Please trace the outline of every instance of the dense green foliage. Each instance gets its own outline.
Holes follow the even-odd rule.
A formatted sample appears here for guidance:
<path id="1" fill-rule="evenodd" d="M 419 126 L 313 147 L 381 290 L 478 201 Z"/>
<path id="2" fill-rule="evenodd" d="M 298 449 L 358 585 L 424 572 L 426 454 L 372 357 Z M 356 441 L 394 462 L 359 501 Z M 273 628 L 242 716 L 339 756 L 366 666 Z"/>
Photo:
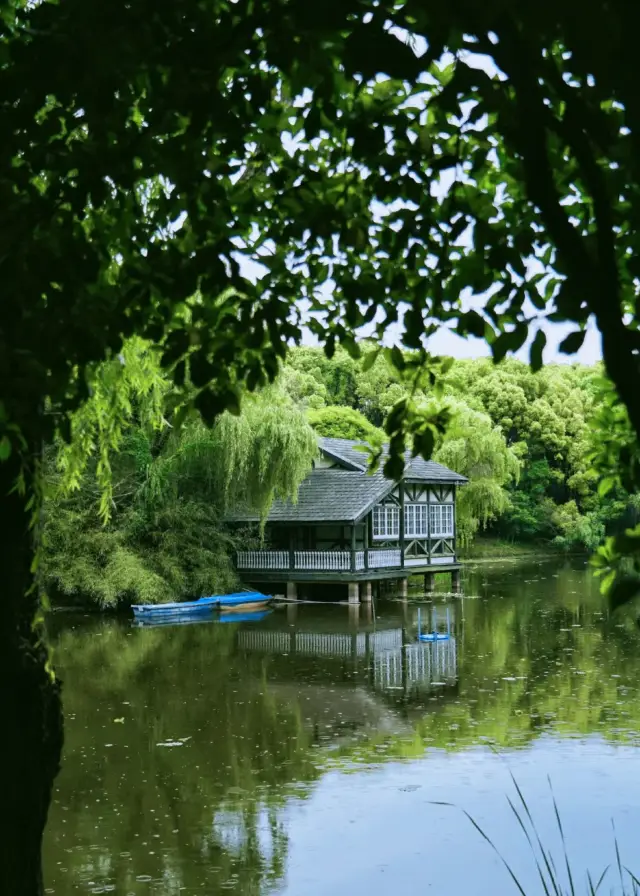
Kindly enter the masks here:
<path id="1" fill-rule="evenodd" d="M 351 438 L 369 438 L 366 426 L 379 426 L 394 405 L 408 396 L 427 418 L 448 408 L 448 427 L 434 444 L 434 458 L 471 479 L 459 495 L 459 535 L 466 542 L 482 527 L 502 538 L 521 542 L 548 543 L 565 550 L 594 550 L 605 537 L 637 522 L 637 503 L 629 478 L 611 477 L 606 489 L 598 486 L 604 474 L 594 468 L 594 459 L 612 471 L 617 463 L 604 455 L 604 447 L 623 444 L 608 432 L 601 418 L 608 412 L 603 397 L 613 394 L 598 366 L 550 365 L 535 373 L 525 364 L 511 359 L 495 366 L 490 360 L 458 360 L 450 363 L 434 386 L 426 376 L 417 383 L 393 363 L 398 353 L 378 354 L 371 367 L 339 350 L 329 361 L 319 349 L 305 347 L 291 351 L 283 379 L 294 383 L 304 376 L 305 396 L 300 404 L 312 408 L 306 416 L 320 434 Z M 608 414 L 619 413 L 618 404 Z"/>
<path id="2" fill-rule="evenodd" d="M 152 602 L 192 597 L 228 589 L 237 583 L 231 560 L 233 549 L 259 533 L 230 533 L 224 526 L 225 511 L 240 503 L 257 509 L 264 518 L 274 497 L 296 497 L 298 486 L 308 471 L 317 450 L 315 435 L 299 409 L 276 387 L 270 387 L 244 403 L 242 415 L 223 414 L 211 429 L 190 415 L 180 421 L 180 411 L 172 407 L 174 396 L 154 357 L 154 349 L 138 342 L 124 352 L 124 364 L 117 360 L 105 363 L 97 371 L 92 397 L 73 418 L 73 430 L 81 444 L 51 446 L 46 453 L 47 492 L 42 565 L 42 585 L 59 601 L 90 599 L 105 609 L 126 601 Z M 119 397 L 117 431 L 102 424 L 113 405 L 113 393 Z M 108 467 L 109 485 L 106 494 L 101 481 Z M 126 370 L 127 389 L 122 388 Z M 105 430 L 110 436 L 104 445 Z"/>
<path id="3" fill-rule="evenodd" d="M 358 410 L 345 406 L 327 406 L 327 407 L 310 410 L 307 415 L 308 422 L 320 436 L 353 440 L 363 440 L 374 446 L 384 443 L 384 432 L 375 426 Z"/>
<path id="4" fill-rule="evenodd" d="M 258 531 L 229 532 L 223 522 L 226 510 L 239 503 L 249 504 L 265 515 L 275 495 L 294 497 L 316 451 L 313 431 L 320 435 L 368 441 L 375 449 L 387 438 L 379 426 L 392 406 L 408 395 L 424 416 L 446 415 L 447 425 L 432 447 L 435 459 L 470 478 L 458 496 L 458 537 L 465 547 L 479 531 L 518 543 L 546 544 L 564 550 L 594 550 L 606 537 L 637 521 L 638 504 L 618 478 L 604 492 L 592 467 L 593 457 L 602 457 L 602 442 L 593 436 L 592 418 L 606 412 L 600 397 L 607 386 L 598 368 L 552 365 L 535 374 L 522 362 L 458 361 L 445 365 L 438 383 L 411 380 L 393 362 L 394 355 L 379 354 L 370 367 L 339 349 L 331 360 L 316 348 L 293 349 L 275 385 L 244 401 L 241 415 L 223 414 L 211 430 L 192 415 L 159 366 L 155 348 L 139 340 L 127 343 L 121 357 L 99 366 L 92 381 L 92 397 L 72 418 L 74 436 L 69 445 L 59 442 L 45 451 L 48 497 L 45 519 L 45 546 L 41 574 L 46 590 L 58 602 L 92 599 L 101 607 L 115 607 L 121 602 L 177 599 L 234 587 L 237 582 L 230 557 L 240 543 L 247 547 L 259 537 Z"/>

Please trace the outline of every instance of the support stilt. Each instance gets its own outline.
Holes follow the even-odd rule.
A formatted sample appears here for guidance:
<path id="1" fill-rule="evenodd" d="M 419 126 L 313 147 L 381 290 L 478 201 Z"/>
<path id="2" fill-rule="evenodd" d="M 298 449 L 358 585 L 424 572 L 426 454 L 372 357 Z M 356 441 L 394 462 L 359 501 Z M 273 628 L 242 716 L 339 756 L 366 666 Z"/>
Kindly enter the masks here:
<path id="1" fill-rule="evenodd" d="M 286 616 L 287 620 L 290 624 L 294 624 L 297 618 L 298 610 L 297 605 L 293 604 L 289 604 L 286 609 Z"/>
<path id="2" fill-rule="evenodd" d="M 451 588 L 453 593 L 459 593 L 461 590 L 461 577 L 460 570 L 452 570 L 451 581 Z"/>
<path id="3" fill-rule="evenodd" d="M 357 582 L 352 582 L 348 584 L 348 600 L 350 604 L 359 604 L 359 586 Z"/>
<path id="4" fill-rule="evenodd" d="M 287 582 L 287 591 L 286 595 L 288 600 L 298 600 L 298 593 L 297 584 L 294 582 Z"/>
<path id="5" fill-rule="evenodd" d="M 424 589 L 426 594 L 432 594 L 435 589 L 435 574 L 427 572 L 424 576 Z"/>
<path id="6" fill-rule="evenodd" d="M 372 585 L 371 581 L 367 581 L 360 584 L 360 592 L 362 601 L 366 603 L 371 603 L 372 599 Z"/>

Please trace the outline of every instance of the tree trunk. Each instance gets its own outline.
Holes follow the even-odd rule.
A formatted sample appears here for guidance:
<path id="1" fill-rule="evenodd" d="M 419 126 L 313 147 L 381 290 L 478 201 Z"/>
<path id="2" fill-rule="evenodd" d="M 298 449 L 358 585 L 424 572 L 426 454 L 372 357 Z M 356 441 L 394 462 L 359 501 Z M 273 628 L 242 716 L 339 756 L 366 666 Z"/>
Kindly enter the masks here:
<path id="1" fill-rule="evenodd" d="M 25 509 L 25 499 L 12 491 L 19 468 L 17 459 L 0 462 L 0 514 L 2 536 L 0 540 L 0 574 L 2 578 L 2 595 L 0 607 L 0 894 L 15 896 L 41 896 L 43 890 L 41 846 L 54 780 L 59 768 L 62 744 L 62 718 L 59 683 L 48 670 L 48 654 L 41 625 L 35 624 L 39 601 L 31 571 L 34 554 L 34 541 L 29 526 L 30 513 Z"/>

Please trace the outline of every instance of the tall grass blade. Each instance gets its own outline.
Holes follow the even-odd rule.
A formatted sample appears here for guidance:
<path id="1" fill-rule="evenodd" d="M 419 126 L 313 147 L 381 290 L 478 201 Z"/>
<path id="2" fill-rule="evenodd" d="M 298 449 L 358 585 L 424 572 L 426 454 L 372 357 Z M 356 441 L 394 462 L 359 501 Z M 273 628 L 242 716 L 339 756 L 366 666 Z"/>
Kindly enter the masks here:
<path id="1" fill-rule="evenodd" d="M 527 803 L 513 773 L 510 771 L 509 773 L 517 793 L 531 825 L 534 835 L 548 874 L 550 883 L 556 896 L 562 896 L 561 890 L 559 889 L 555 874 L 549 857 L 545 851 L 543 845 Z"/>
<path id="2" fill-rule="evenodd" d="M 600 876 L 596 885 L 594 886 L 590 872 L 587 871 L 587 876 L 590 889 L 589 892 L 590 896 L 594 896 L 599 890 L 610 867 L 610 865 L 607 865 Z"/>
<path id="3" fill-rule="evenodd" d="M 504 866 L 515 884 L 521 896 L 527 896 L 522 886 L 511 868 L 494 843 L 473 818 L 466 810 L 462 809 L 461 810 L 485 841 L 489 844 Z M 460 808 L 449 802 L 443 801 L 429 801 L 433 805 L 445 806 L 451 808 Z"/>
<path id="4" fill-rule="evenodd" d="M 526 893 L 512 869 L 490 838 L 482 829 L 468 812 L 464 809 L 462 810 L 474 827 L 491 847 L 499 858 L 511 877 L 521 896 L 526 896 Z"/>
<path id="5" fill-rule="evenodd" d="M 538 858 L 534 844 L 526 827 L 519 813 L 510 798 L 506 797 L 508 802 L 525 835 L 533 856 L 543 888 L 545 896 L 551 896 L 540 862 Z"/>
<path id="6" fill-rule="evenodd" d="M 572 873 L 567 849 L 565 837 L 557 804 L 553 790 L 550 777 L 548 775 L 548 781 L 551 793 L 554 810 L 561 839 L 570 889 L 571 896 L 576 896 Z"/>
<path id="7" fill-rule="evenodd" d="M 634 888 L 634 894 L 638 892 L 638 888 L 640 888 L 640 880 L 632 873 L 628 867 L 624 866 L 624 870 L 629 876 L 633 884 Z"/>
<path id="8" fill-rule="evenodd" d="M 551 850 L 547 852 L 544 848 L 527 802 L 513 774 L 509 772 L 521 805 L 521 810 L 507 794 L 507 801 L 526 839 L 532 853 L 545 896 L 577 896 L 565 835 L 558 806 L 549 776 L 548 781 L 552 797 L 554 812 L 561 839 L 566 870 L 570 890 L 565 891 L 556 867 Z M 434 805 L 456 808 L 464 814 L 476 830 L 489 845 L 500 860 L 515 885 L 520 896 L 528 896 L 512 868 L 493 841 L 467 811 L 447 801 L 429 801 Z M 614 823 L 612 819 L 616 861 L 622 893 L 630 896 L 628 882 L 632 885 L 632 896 L 640 896 L 640 879 L 633 874 L 628 867 L 623 866 Z M 597 896 L 611 868 L 609 863 L 603 870 L 595 884 L 590 873 L 587 869 L 587 896 Z M 626 889 L 625 881 L 628 877 Z"/>
<path id="9" fill-rule="evenodd" d="M 623 893 L 624 893 L 624 881 L 623 870 L 617 837 L 615 830 L 615 824 L 612 818 L 612 827 L 614 836 L 614 840 L 616 857 L 617 865 L 619 873 L 620 878 L 620 882 Z"/>
<path id="10" fill-rule="evenodd" d="M 509 773 L 513 784 L 515 788 L 519 798 L 525 811 L 533 829 L 535 830 L 535 825 L 526 801 L 512 771 L 510 769 Z"/>

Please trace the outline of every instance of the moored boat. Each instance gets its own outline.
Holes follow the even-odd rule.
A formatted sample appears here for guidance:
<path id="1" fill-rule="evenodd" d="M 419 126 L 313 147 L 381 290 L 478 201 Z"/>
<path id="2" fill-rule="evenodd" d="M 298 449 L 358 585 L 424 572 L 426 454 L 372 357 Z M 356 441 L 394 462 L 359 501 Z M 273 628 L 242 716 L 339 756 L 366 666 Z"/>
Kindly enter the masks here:
<path id="1" fill-rule="evenodd" d="M 176 602 L 157 604 L 131 605 L 135 618 L 166 617 L 191 616 L 209 614 L 212 612 L 214 605 L 214 600 L 212 598 L 192 601 Z"/>
<path id="2" fill-rule="evenodd" d="M 216 625 L 225 623 L 236 624 L 254 622 L 258 622 L 269 616 L 274 610 L 267 608 L 258 611 L 219 613 L 212 612 L 176 615 L 165 615 L 139 616 L 135 617 L 131 624 L 136 628 L 161 627 L 171 627 L 189 625 Z"/>
<path id="3" fill-rule="evenodd" d="M 215 610 L 222 612 L 234 612 L 238 611 L 247 612 L 265 608 L 271 600 L 269 596 L 256 592 L 240 592 L 227 595 L 214 595 L 200 598 L 194 601 L 174 602 L 159 604 L 132 605 L 134 617 L 138 619 L 145 618 L 162 618 L 206 615 Z"/>
<path id="4" fill-rule="evenodd" d="M 271 602 L 272 598 L 259 592 L 241 592 L 233 594 L 221 596 L 217 596 L 216 610 L 217 609 L 224 613 L 237 612 L 250 612 L 264 609 Z"/>

